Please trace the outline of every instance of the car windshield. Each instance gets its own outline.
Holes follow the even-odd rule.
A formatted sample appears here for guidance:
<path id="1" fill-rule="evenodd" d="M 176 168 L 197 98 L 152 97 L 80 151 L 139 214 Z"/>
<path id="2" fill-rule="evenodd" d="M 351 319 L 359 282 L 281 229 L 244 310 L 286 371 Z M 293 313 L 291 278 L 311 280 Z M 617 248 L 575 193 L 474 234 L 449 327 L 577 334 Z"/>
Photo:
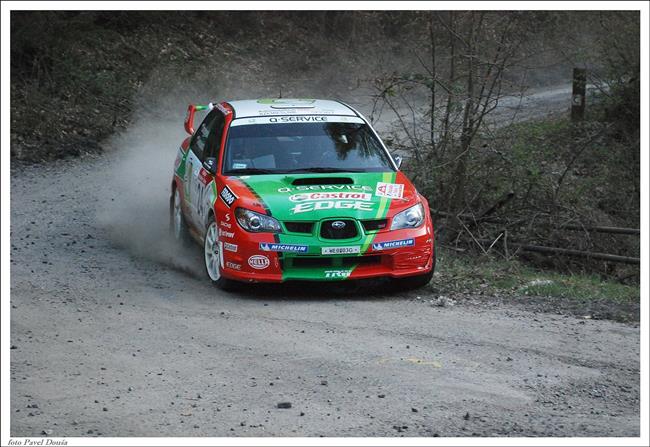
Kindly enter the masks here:
<path id="1" fill-rule="evenodd" d="M 247 175 L 310 172 L 371 172 L 394 171 L 393 167 L 386 152 L 367 124 L 359 123 L 326 122 L 328 123 L 298 123 L 252 124 L 234 126 L 230 127 L 222 172 L 227 175 Z"/>

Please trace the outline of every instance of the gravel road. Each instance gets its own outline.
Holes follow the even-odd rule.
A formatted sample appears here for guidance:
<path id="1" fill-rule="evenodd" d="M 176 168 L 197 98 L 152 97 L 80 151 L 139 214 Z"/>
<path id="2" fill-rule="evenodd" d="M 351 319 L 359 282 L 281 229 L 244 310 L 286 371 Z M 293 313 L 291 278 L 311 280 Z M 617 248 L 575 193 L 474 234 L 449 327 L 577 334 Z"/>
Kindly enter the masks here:
<path id="1" fill-rule="evenodd" d="M 16 169 L 11 178 L 11 436 L 611 436 L 639 436 L 639 328 L 633 325 L 536 312 L 508 304 L 432 307 L 426 290 L 387 296 L 378 291 L 362 293 L 346 288 L 326 292 L 319 286 L 251 287 L 234 295 L 216 290 L 200 275 L 199 250 L 178 256 L 168 249 L 165 237 L 164 183 L 156 200 L 148 201 L 115 180 L 115 173 L 147 183 L 149 170 L 124 168 L 115 154 Z M 164 174 L 169 174 L 171 162 L 163 156 Z"/>

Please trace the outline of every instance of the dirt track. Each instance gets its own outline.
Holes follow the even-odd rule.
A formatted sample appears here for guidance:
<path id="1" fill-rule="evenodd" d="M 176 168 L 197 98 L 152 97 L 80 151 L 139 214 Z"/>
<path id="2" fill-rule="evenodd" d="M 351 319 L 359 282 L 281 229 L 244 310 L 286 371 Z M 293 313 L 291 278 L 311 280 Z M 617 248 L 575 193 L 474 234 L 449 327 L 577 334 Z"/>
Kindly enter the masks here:
<path id="1" fill-rule="evenodd" d="M 11 436 L 320 436 L 639 436 L 639 329 L 631 325 L 532 312 L 510 305 L 435 307 L 426 304 L 426 291 L 390 296 L 342 290 L 330 296 L 313 296 L 313 288 L 252 288 L 233 295 L 215 290 L 200 276 L 186 273 L 198 270 L 198 250 L 173 266 L 164 250 L 164 201 L 150 204 L 160 212 L 151 216 L 151 231 L 142 240 L 143 246 L 133 245 L 129 223 L 108 226 L 101 216 L 111 202 L 126 200 L 109 178 L 116 168 L 109 156 L 25 168 L 11 174 Z M 289 409 L 276 408 L 279 402 L 292 402 Z M 139 213 L 148 214 L 145 203 Z"/>

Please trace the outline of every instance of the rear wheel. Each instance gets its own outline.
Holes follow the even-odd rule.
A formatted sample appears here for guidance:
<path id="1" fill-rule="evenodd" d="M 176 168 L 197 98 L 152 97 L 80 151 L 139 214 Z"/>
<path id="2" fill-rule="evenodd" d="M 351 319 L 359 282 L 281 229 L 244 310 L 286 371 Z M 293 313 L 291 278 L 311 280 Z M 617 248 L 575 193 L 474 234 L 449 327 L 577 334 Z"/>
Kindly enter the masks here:
<path id="1" fill-rule="evenodd" d="M 222 276 L 221 267 L 221 246 L 219 242 L 218 232 L 218 228 L 214 219 L 210 219 L 205 235 L 204 246 L 204 261 L 206 272 L 212 283 L 221 289 L 226 290 L 232 290 L 237 283 Z"/>

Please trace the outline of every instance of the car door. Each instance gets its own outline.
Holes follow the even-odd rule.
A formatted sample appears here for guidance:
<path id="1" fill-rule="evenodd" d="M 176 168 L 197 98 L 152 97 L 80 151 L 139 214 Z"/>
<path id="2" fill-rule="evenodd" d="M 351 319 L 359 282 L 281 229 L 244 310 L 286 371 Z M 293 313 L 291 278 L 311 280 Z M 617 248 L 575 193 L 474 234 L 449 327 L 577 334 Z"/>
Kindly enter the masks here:
<path id="1" fill-rule="evenodd" d="M 224 123 L 224 115 L 217 108 L 209 113 L 197 130 L 191 143 L 186 166 L 186 195 L 189 199 L 190 218 L 193 226 L 202 234 L 205 227 L 208 208 L 206 191 L 214 176 L 204 168 L 203 163 L 208 157 L 215 157 L 218 152 Z"/>

